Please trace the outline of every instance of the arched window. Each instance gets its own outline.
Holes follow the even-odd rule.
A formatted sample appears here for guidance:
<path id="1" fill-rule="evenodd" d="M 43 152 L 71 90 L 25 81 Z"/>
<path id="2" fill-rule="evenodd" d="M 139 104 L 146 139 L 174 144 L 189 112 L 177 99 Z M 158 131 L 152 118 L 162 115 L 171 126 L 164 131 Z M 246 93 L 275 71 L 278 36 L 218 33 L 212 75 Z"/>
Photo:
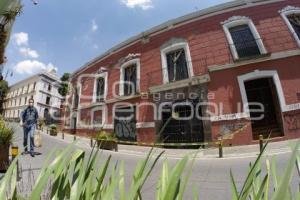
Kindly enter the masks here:
<path id="1" fill-rule="evenodd" d="M 124 63 L 121 67 L 120 72 L 120 96 L 129 96 L 134 95 L 140 92 L 140 59 L 136 58 L 138 59 L 133 59 Z"/>
<path id="2" fill-rule="evenodd" d="M 187 79 L 193 76 L 193 70 L 191 57 L 189 48 L 188 44 L 185 39 L 172 38 L 172 39 L 165 43 L 161 48 L 162 69 L 163 75 L 163 83 L 167 83 L 182 80 Z"/>
<path id="3" fill-rule="evenodd" d="M 279 12 L 283 18 L 287 25 L 290 31 L 294 37 L 299 47 L 300 47 L 300 8 L 298 7 L 288 6 L 283 9 L 279 11 Z"/>
<path id="4" fill-rule="evenodd" d="M 225 33 L 232 53 L 234 60 L 238 60 L 239 59 L 252 57 L 263 54 L 266 54 L 267 52 L 263 44 L 263 42 L 254 24 L 250 18 L 243 16 L 234 16 L 221 23 L 223 27 Z"/>
<path id="5" fill-rule="evenodd" d="M 104 102 L 102 101 L 106 100 L 107 92 L 107 72 L 99 74 L 95 77 L 94 88 L 93 102 Z"/>

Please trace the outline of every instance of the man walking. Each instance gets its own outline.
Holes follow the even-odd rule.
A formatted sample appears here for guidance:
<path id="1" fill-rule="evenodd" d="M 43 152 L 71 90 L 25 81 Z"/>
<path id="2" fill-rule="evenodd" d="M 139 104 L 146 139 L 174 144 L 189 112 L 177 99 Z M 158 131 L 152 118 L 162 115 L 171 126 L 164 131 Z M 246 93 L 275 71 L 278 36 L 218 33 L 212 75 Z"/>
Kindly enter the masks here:
<path id="1" fill-rule="evenodd" d="M 35 156 L 34 151 L 34 135 L 37 123 L 38 117 L 38 113 L 37 109 L 32 105 L 34 105 L 34 101 L 35 100 L 31 99 L 29 101 L 29 105 L 23 112 L 22 110 L 20 124 L 23 128 L 24 132 L 24 141 L 23 139 L 24 150 L 25 154 L 31 153 L 29 154 L 33 157 Z M 28 135 L 30 138 L 30 152 L 28 152 Z"/>

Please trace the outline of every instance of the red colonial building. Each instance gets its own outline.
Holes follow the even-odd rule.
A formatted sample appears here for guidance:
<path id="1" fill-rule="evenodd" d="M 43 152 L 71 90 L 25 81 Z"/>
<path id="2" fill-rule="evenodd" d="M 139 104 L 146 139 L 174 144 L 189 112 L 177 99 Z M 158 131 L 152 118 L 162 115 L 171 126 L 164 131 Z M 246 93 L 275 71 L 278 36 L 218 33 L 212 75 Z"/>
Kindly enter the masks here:
<path id="1" fill-rule="evenodd" d="M 287 139 L 300 137 L 300 0 L 242 0 L 223 4 L 193 13 L 167 22 L 144 32 L 114 47 L 102 55 L 89 62 L 72 74 L 73 89 L 67 100 L 68 106 L 65 110 L 64 130 L 71 132 L 76 129 L 76 134 L 92 136 L 101 128 L 109 132 L 114 132 L 120 140 L 144 142 L 176 142 L 180 143 L 217 141 L 220 137 L 226 140 L 229 145 L 250 144 L 256 141 L 259 135 L 270 136 L 275 140 Z"/>

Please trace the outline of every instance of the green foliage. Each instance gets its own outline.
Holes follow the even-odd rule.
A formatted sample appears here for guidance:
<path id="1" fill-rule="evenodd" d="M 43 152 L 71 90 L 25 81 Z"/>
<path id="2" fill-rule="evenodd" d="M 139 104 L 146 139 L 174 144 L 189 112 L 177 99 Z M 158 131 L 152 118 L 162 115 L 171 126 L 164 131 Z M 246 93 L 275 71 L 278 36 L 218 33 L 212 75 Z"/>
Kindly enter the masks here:
<path id="1" fill-rule="evenodd" d="M 95 139 L 98 140 L 114 141 L 117 141 L 117 139 L 114 134 L 106 132 L 106 131 L 101 130 L 96 136 Z"/>
<path id="2" fill-rule="evenodd" d="M 49 126 L 50 130 L 57 130 L 57 125 L 53 124 L 52 124 Z"/>
<path id="3" fill-rule="evenodd" d="M 69 87 L 67 83 L 62 83 L 60 88 L 58 90 L 59 94 L 65 97 L 68 93 L 69 89 Z"/>
<path id="4" fill-rule="evenodd" d="M 50 130 L 50 135 L 53 136 L 57 136 L 58 131 L 57 126 L 58 125 L 52 124 L 49 126 Z"/>
<path id="5" fill-rule="evenodd" d="M 124 166 L 124 162 L 113 164 L 111 154 L 105 161 L 98 153 L 99 149 L 93 149 L 91 154 L 87 157 L 85 152 L 81 150 L 72 150 L 74 146 L 72 145 L 61 151 L 57 150 L 53 150 L 46 160 L 35 182 L 35 184 L 29 197 L 30 200 L 40 200 L 43 191 L 49 191 L 50 199 L 57 200 L 69 199 L 76 200 L 118 199 L 123 200 L 143 200 L 142 190 L 146 182 L 164 152 L 154 156 L 153 148 L 144 160 L 138 162 L 131 178 L 127 180 Z M 293 150 L 290 158 L 283 173 L 279 174 L 276 168 L 276 163 L 273 156 L 271 163 L 267 156 L 264 162 L 263 156 L 266 146 L 253 164 L 250 164 L 249 172 L 245 181 L 240 187 L 234 179 L 233 173 L 230 171 L 230 176 L 232 192 L 232 200 L 296 200 L 300 199 L 300 191 L 292 193 L 291 184 L 292 175 L 294 175 L 295 168 L 300 176 L 300 159 L 299 154 L 300 140 L 292 148 Z M 190 163 L 190 157 L 185 157 L 171 166 L 167 160 L 163 161 L 162 168 L 157 180 L 156 194 L 153 194 L 153 199 L 162 200 L 180 200 L 184 199 L 184 194 L 188 180 L 192 172 L 193 163 Z M 0 199 L 25 199 L 18 192 L 16 181 L 17 177 L 17 157 L 11 165 L 3 179 L 0 180 Z M 198 193 L 194 187 L 193 192 L 193 199 L 198 199 Z M 265 161 L 266 166 L 264 174 L 262 165 Z M 103 161 L 101 165 L 99 163 L 100 159 Z M 237 188 L 242 188 L 239 192 Z M 128 186 L 126 191 L 125 184 Z M 186 169 L 189 164 L 190 168 Z M 53 161 L 50 160 L 54 157 Z"/>
<path id="6" fill-rule="evenodd" d="M 53 150 L 46 160 L 35 182 L 35 184 L 29 197 L 30 200 L 39 200 L 43 192 L 49 189 L 49 193 L 50 199 L 59 200 L 69 199 L 76 200 L 92 200 L 103 199 L 111 200 L 115 199 L 126 200 L 142 200 L 143 196 L 141 191 L 144 185 L 163 153 L 162 151 L 155 157 L 152 149 L 145 159 L 138 162 L 131 180 L 125 180 L 125 175 L 124 162 L 113 164 L 110 156 L 99 165 L 99 160 L 104 159 L 99 155 L 98 150 L 93 149 L 91 155 L 87 156 L 85 152 L 81 150 L 72 150 L 74 146 L 72 145 L 62 151 Z M 157 192 L 158 199 L 171 200 L 182 200 L 184 184 L 181 183 L 183 172 L 188 162 L 188 157 L 183 158 L 170 172 L 165 166 L 169 166 L 168 161 L 164 161 L 164 168 L 160 177 Z M 13 197 L 18 197 L 22 198 L 22 194 L 18 194 L 16 183 L 16 162 L 17 158 L 11 165 L 4 177 L 0 183 L 0 199 L 18 199 Z M 129 186 L 128 190 L 125 189 L 125 183 Z M 163 182 L 167 175 L 169 180 Z M 56 155 L 52 162 L 49 160 Z M 50 188 L 47 187 L 50 182 L 51 184 Z"/>
<path id="7" fill-rule="evenodd" d="M 69 73 L 64 73 L 60 80 L 64 82 L 69 82 L 69 81 L 71 74 Z"/>
<path id="8" fill-rule="evenodd" d="M 0 97 L 2 101 L 5 97 L 8 91 L 9 86 L 8 88 L 8 82 L 4 80 L 0 81 Z"/>
<path id="9" fill-rule="evenodd" d="M 2 22 L 2 24 L 5 26 L 0 27 L 0 63 L 1 65 L 4 61 L 4 52 L 9 40 L 12 27 L 14 22 L 17 15 L 21 13 L 22 7 L 20 0 L 1 0 L 0 3 L 0 19 L 4 20 Z"/>
<path id="10" fill-rule="evenodd" d="M 14 132 L 13 128 L 12 127 L 8 127 L 6 123 L 5 123 L 3 119 L 0 119 L 0 146 L 3 145 L 11 144 L 13 140 Z"/>
<path id="11" fill-rule="evenodd" d="M 61 78 L 62 83 L 60 88 L 58 90 L 59 94 L 60 94 L 65 97 L 68 93 L 69 91 L 69 87 L 68 83 L 70 78 L 70 73 L 64 73 L 62 77 Z"/>
<path id="12" fill-rule="evenodd" d="M 7 81 L 3 80 L 1 80 L 0 83 L 0 112 L 2 115 L 3 111 L 3 102 L 8 92 L 8 85 Z"/>
<path id="13" fill-rule="evenodd" d="M 299 199 L 300 195 L 300 191 L 297 191 L 296 194 L 292 194 L 291 184 L 291 180 L 295 167 L 300 159 L 298 150 L 300 146 L 300 142 L 299 140 L 293 148 L 292 154 L 286 165 L 286 169 L 282 175 L 277 174 L 276 163 L 273 157 L 272 163 L 267 157 L 265 162 L 266 166 L 266 172 L 263 176 L 262 171 L 262 157 L 267 145 L 265 145 L 263 150 L 258 157 L 253 165 L 250 162 L 250 169 L 247 177 L 240 192 L 238 192 L 237 188 L 237 184 L 234 179 L 232 171 L 230 175 L 232 194 L 232 200 L 246 200 L 250 199 L 257 200 L 269 200 L 267 199 L 276 200 L 288 200 Z M 270 185 L 270 181 L 271 177 L 273 180 L 273 185 Z M 299 168 L 297 168 L 299 176 L 300 174 Z M 271 189 L 275 192 L 270 193 Z"/>

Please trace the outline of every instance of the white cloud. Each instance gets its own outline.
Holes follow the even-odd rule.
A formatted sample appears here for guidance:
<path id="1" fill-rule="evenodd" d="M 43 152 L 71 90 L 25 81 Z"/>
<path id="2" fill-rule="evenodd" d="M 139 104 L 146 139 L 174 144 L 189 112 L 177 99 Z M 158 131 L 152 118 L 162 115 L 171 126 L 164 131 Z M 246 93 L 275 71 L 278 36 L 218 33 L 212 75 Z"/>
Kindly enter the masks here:
<path id="1" fill-rule="evenodd" d="M 152 0 L 122 0 L 120 1 L 128 7 L 131 8 L 139 7 L 143 9 L 144 10 L 146 10 L 154 7 L 153 6 Z"/>
<path id="2" fill-rule="evenodd" d="M 91 30 L 92 32 L 96 32 L 98 30 L 98 26 L 95 20 L 92 20 L 92 25 Z"/>
<path id="3" fill-rule="evenodd" d="M 18 46 L 25 45 L 27 46 L 28 44 L 28 39 L 29 41 L 28 34 L 29 33 L 21 32 L 19 33 L 12 34 L 14 35 L 12 37 L 15 42 Z"/>
<path id="4" fill-rule="evenodd" d="M 31 75 L 41 71 L 49 71 L 53 70 L 53 69 L 57 71 L 57 68 L 51 63 L 46 64 L 38 61 L 36 60 L 25 60 L 20 62 L 14 67 L 14 68 L 17 73 L 22 74 L 27 74 Z"/>
<path id="5" fill-rule="evenodd" d="M 33 58 L 38 58 L 39 56 L 38 52 L 29 48 L 23 47 L 19 49 L 20 52 L 23 56 Z"/>

